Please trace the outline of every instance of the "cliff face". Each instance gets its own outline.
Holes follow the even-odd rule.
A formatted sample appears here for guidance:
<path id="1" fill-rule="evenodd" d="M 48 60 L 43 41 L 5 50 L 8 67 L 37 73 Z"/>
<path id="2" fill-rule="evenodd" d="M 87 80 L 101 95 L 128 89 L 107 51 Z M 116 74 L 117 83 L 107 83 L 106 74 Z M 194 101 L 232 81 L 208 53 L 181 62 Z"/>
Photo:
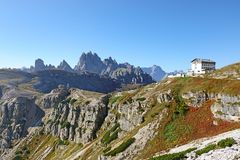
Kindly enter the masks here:
<path id="1" fill-rule="evenodd" d="M 3 149 L 11 147 L 12 140 L 13 141 L 18 140 L 23 137 L 27 135 L 28 131 L 27 131 L 29 127 L 34 126 L 35 126 L 41 123 L 41 119 L 44 115 L 44 112 L 35 104 L 35 100 L 34 98 L 22 97 L 15 97 L 17 98 L 10 99 L 5 101 L 1 103 L 0 108 L 1 108 L 0 113 L 0 132 L 1 136 L 0 141 L 0 148 Z"/>
<path id="2" fill-rule="evenodd" d="M 61 86 L 61 85 L 56 89 L 52 90 L 49 94 L 44 95 L 40 100 L 40 106 L 44 108 L 49 108 L 53 107 L 57 105 L 62 101 L 70 94 L 67 88 L 64 87 L 66 86 Z"/>
<path id="3" fill-rule="evenodd" d="M 73 141 L 77 143 L 82 143 L 84 144 L 91 141 L 96 137 L 96 133 L 100 128 L 104 120 L 107 115 L 107 101 L 108 101 L 107 97 L 103 97 L 98 100 L 96 99 L 87 100 L 83 98 L 77 100 L 73 99 L 66 101 L 66 100 L 61 102 L 56 106 L 54 108 L 51 114 L 45 127 L 45 131 L 47 134 L 51 134 L 59 137 L 63 140 L 68 140 Z"/>

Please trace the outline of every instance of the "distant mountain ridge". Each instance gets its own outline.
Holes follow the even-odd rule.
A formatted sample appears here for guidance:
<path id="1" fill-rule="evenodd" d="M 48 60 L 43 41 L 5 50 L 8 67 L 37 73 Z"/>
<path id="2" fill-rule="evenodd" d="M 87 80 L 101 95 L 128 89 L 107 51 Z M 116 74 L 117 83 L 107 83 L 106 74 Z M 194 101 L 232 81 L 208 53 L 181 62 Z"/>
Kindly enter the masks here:
<path id="1" fill-rule="evenodd" d="M 89 52 L 87 53 L 83 53 L 74 69 L 64 60 L 60 63 L 58 67 L 56 67 L 52 65 L 45 65 L 43 60 L 39 59 L 38 58 L 35 62 L 35 66 L 30 67 L 30 69 L 26 69 L 24 70 L 32 73 L 33 72 L 43 71 L 50 70 L 62 70 L 67 72 L 82 73 L 91 73 L 110 78 L 118 81 L 123 84 L 146 84 L 153 83 L 154 81 L 150 75 L 146 73 L 139 67 L 134 67 L 134 66 L 127 63 L 119 64 L 114 60 L 110 57 L 106 59 L 102 60 L 96 53 Z"/>
<path id="2" fill-rule="evenodd" d="M 142 67 L 142 70 L 150 75 L 155 81 L 159 81 L 161 80 L 165 77 L 166 77 L 167 74 L 160 66 L 154 65 L 151 67 Z"/>

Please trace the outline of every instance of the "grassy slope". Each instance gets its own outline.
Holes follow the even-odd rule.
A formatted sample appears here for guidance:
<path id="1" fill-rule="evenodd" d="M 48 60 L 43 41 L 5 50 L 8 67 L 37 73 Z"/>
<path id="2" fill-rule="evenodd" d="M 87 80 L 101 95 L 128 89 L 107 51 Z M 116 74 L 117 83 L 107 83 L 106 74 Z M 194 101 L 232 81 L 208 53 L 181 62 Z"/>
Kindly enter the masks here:
<path id="1" fill-rule="evenodd" d="M 166 84 L 163 84 L 165 83 L 159 85 L 156 90 L 166 91 L 170 89 L 173 89 L 177 87 L 181 87 L 181 93 L 183 93 L 191 91 L 193 92 L 198 91 L 206 91 L 212 93 L 223 93 L 233 95 L 240 95 L 240 89 L 239 91 L 240 86 L 240 82 L 239 80 L 221 79 L 206 78 L 194 77 L 188 77 L 184 78 L 176 78 L 171 80 L 170 83 Z"/>
<path id="2" fill-rule="evenodd" d="M 240 128 L 240 123 L 235 123 L 227 122 L 220 120 L 215 120 L 218 122 L 218 126 L 213 125 L 214 118 L 211 112 L 210 107 L 213 101 L 208 101 L 205 105 L 200 108 L 194 108 L 190 106 L 188 111 L 186 115 L 178 118 L 176 120 L 172 118 L 172 116 L 175 110 L 173 106 L 177 104 L 171 104 L 169 108 L 169 116 L 165 118 L 165 120 L 161 126 L 158 130 L 158 134 L 155 139 L 149 142 L 147 146 L 139 157 L 148 158 L 152 156 L 156 153 L 173 147 L 177 145 L 185 144 L 193 140 L 205 137 L 216 135 L 236 128 Z M 225 80 L 218 79 L 214 79 L 206 78 L 208 79 L 200 78 L 178 78 L 166 81 L 155 88 L 154 92 L 161 91 L 168 91 L 169 89 L 180 88 L 180 94 L 190 91 L 202 91 L 202 90 L 213 93 L 224 93 L 234 95 L 240 95 L 240 81 L 236 80 L 231 80 L 223 79 Z"/>
<path id="3" fill-rule="evenodd" d="M 212 77 L 220 77 L 218 76 L 222 77 L 229 78 L 233 79 L 240 78 L 240 62 L 230 65 L 224 67 L 215 71 L 214 72 L 207 75 L 207 76 Z"/>
<path id="4" fill-rule="evenodd" d="M 233 95 L 240 95 L 240 81 L 236 80 L 224 79 L 198 78 L 177 78 L 175 79 L 167 80 L 159 84 L 152 84 L 141 88 L 131 92 L 125 92 L 121 93 L 119 98 L 115 101 L 120 105 L 124 104 L 127 101 L 135 100 L 144 97 L 149 105 L 149 109 L 144 117 L 145 121 L 130 132 L 126 133 L 123 137 L 117 139 L 111 142 L 107 147 L 111 146 L 113 148 L 117 147 L 121 143 L 134 136 L 138 131 L 138 130 L 154 120 L 155 120 L 157 114 L 161 113 L 164 107 L 168 109 L 168 114 L 161 123 L 160 127 L 157 129 L 158 133 L 156 137 L 153 140 L 149 141 L 147 145 L 137 159 L 142 158 L 147 158 L 151 157 L 157 152 L 169 149 L 176 145 L 185 144 L 193 140 L 204 137 L 216 135 L 240 127 L 240 123 L 233 123 L 217 120 L 219 125 L 217 126 L 213 125 L 214 118 L 210 110 L 210 107 L 213 102 L 211 101 L 207 102 L 202 108 L 195 108 L 189 107 L 189 111 L 183 116 L 178 117 L 177 119 L 173 119 L 173 115 L 178 105 L 175 101 L 167 105 L 165 104 L 160 104 L 156 102 L 156 98 L 162 92 L 179 88 L 179 94 L 191 91 L 200 91 L 204 90 L 208 92 L 219 93 L 225 93 Z M 94 141 L 94 145 L 87 150 L 81 159 L 86 159 L 92 157 L 89 159 L 96 159 L 98 155 L 103 154 L 103 150 L 107 148 L 101 145 L 100 144 L 102 137 L 106 131 L 100 130 L 99 133 L 99 137 Z M 55 147 L 57 139 L 47 137 L 43 137 L 41 139 L 42 145 L 38 142 L 32 141 L 38 145 L 34 146 L 30 145 L 30 148 L 40 148 L 34 153 L 30 152 L 30 157 L 36 157 L 49 145 Z M 72 153 L 80 151 L 80 147 L 76 144 L 71 144 L 64 150 L 60 150 L 56 148 L 46 159 L 55 159 L 61 152 L 65 152 L 64 157 L 70 156 Z M 83 93 L 85 95 L 90 96 L 96 96 L 95 93 L 94 95 Z M 119 92 L 115 94 L 119 97 Z"/>

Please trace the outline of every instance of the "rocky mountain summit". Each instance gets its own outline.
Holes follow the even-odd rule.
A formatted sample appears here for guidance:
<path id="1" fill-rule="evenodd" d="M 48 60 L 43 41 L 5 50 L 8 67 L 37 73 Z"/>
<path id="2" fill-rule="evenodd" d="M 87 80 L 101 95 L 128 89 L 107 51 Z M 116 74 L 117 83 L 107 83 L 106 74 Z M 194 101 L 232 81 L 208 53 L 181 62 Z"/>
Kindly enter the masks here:
<path id="1" fill-rule="evenodd" d="M 69 64 L 64 60 L 63 60 L 57 68 L 61 70 L 69 72 L 73 72 L 73 70 Z"/>
<path id="2" fill-rule="evenodd" d="M 102 61 L 101 58 L 95 53 L 90 52 L 86 53 L 83 53 L 78 63 L 75 67 L 75 71 L 80 72 L 86 72 L 95 73 L 103 76 L 107 76 L 113 79 L 115 79 L 125 84 L 133 83 L 135 84 L 140 83 L 145 84 L 152 83 L 153 81 L 151 77 L 147 74 L 144 73 L 140 67 L 135 68 L 135 67 L 127 63 L 121 64 L 119 64 L 114 60 L 110 57 L 109 58 Z"/>
<path id="3" fill-rule="evenodd" d="M 159 81 L 163 79 L 164 77 L 165 79 L 166 74 L 165 70 L 164 72 L 163 70 L 160 66 L 154 65 L 151 67 L 142 67 L 142 70 L 148 74 L 152 76 L 151 77 L 156 81 Z"/>

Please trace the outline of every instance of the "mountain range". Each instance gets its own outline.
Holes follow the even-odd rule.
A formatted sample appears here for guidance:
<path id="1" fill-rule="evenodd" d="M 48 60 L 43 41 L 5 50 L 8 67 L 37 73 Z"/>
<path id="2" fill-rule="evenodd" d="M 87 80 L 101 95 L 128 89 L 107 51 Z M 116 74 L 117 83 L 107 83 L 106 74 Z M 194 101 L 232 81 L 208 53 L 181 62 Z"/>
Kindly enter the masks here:
<path id="1" fill-rule="evenodd" d="M 154 82 L 154 81 L 150 75 L 146 73 L 139 67 L 133 67 L 135 66 L 128 64 L 130 63 L 124 63 L 120 64 L 118 63 L 110 57 L 106 59 L 102 60 L 101 59 L 96 53 L 89 52 L 87 53 L 83 53 L 80 58 L 79 61 L 75 67 L 73 68 L 64 60 L 56 67 L 52 65 L 45 65 L 43 60 L 42 59 L 38 59 L 35 61 L 35 65 L 30 67 L 30 69 L 25 69 L 23 70 L 32 73 L 41 71 L 52 70 L 62 70 L 68 72 L 85 74 L 86 73 L 96 74 L 100 76 L 108 77 L 109 78 L 117 81 L 123 84 L 148 84 Z"/>

